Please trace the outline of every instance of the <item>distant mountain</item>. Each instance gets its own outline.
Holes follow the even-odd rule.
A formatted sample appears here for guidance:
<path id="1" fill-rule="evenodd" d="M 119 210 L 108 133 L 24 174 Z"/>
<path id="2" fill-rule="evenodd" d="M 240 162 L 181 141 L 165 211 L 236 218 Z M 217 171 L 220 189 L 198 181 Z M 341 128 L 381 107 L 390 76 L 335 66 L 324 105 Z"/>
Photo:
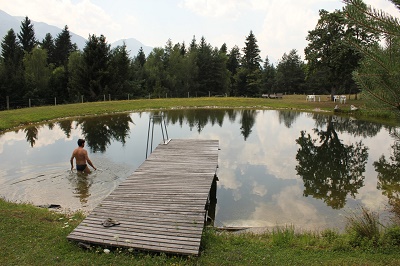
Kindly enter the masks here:
<path id="1" fill-rule="evenodd" d="M 120 40 L 115 42 L 111 44 L 111 48 L 114 48 L 118 46 L 122 46 L 124 41 L 128 52 L 129 50 L 130 54 L 130 57 L 134 57 L 137 56 L 139 49 L 142 47 L 144 53 L 145 53 L 147 57 L 153 49 L 153 48 L 142 44 L 141 42 L 133 38 L 128 38 L 130 39 Z"/>
<path id="2" fill-rule="evenodd" d="M 17 35 L 20 31 L 21 22 L 26 18 L 23 17 L 12 16 L 3 11 L 0 10 L 0 36 L 2 41 L 9 30 L 12 28 Z M 62 32 L 62 29 L 42 22 L 36 22 L 32 20 L 31 21 L 34 26 L 35 36 L 38 41 L 42 41 L 47 33 L 51 34 L 53 38 L 56 38 L 58 34 Z M 71 42 L 76 43 L 79 49 L 83 49 L 86 43 L 86 39 L 70 31 L 71 37 Z"/>
<path id="3" fill-rule="evenodd" d="M 26 18 L 24 17 L 12 16 L 1 10 L 0 11 L 0 41 L 2 41 L 7 32 L 12 28 L 16 34 L 20 32 L 21 22 Z M 141 46 L 146 56 L 151 52 L 153 48 L 148 46 L 143 45 L 141 42 L 133 38 L 129 38 L 129 39 L 117 41 L 111 44 L 111 48 L 115 48 L 119 45 L 123 45 L 124 40 L 127 47 L 127 50 L 130 51 L 130 58 L 136 56 Z M 36 22 L 32 20 L 31 21 L 34 26 L 35 36 L 37 40 L 42 41 L 47 33 L 51 34 L 53 38 L 56 38 L 58 34 L 62 32 L 62 29 L 42 22 Z M 71 43 L 76 43 L 79 49 L 81 50 L 85 47 L 87 39 L 89 35 L 85 38 L 70 31 L 71 39 Z"/>

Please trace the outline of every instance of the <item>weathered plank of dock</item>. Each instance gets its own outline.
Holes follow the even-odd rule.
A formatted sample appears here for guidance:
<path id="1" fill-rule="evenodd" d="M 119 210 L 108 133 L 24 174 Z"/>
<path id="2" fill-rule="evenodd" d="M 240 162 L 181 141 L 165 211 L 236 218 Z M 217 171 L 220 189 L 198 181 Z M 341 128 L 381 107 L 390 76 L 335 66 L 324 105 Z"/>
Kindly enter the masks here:
<path id="1" fill-rule="evenodd" d="M 92 244 L 130 248 L 139 250 L 187 255 L 199 255 L 200 245 L 206 214 L 205 207 L 218 163 L 218 140 L 191 140 L 173 139 L 167 144 L 160 144 L 139 168 L 124 181 L 108 196 L 68 235 L 67 239 Z M 108 218 L 118 220 L 121 224 L 110 227 L 103 227 L 102 222 Z"/>

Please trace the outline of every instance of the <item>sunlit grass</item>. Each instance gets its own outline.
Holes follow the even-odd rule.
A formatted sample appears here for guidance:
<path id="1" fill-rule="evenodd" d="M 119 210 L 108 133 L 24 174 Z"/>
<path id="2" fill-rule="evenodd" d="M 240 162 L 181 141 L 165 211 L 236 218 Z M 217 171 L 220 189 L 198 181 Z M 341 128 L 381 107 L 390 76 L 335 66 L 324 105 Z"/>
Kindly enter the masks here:
<path id="1" fill-rule="evenodd" d="M 66 237 L 83 219 L 83 215 L 79 213 L 58 213 L 26 204 L 15 204 L 0 199 L 0 242 L 1 258 L 0 265 L 396 265 L 400 265 L 399 244 L 379 241 L 377 247 L 365 246 L 354 247 L 349 244 L 349 236 L 345 234 L 339 234 L 331 230 L 320 232 L 297 232 L 293 226 L 278 229 L 260 234 L 247 233 L 235 234 L 217 231 L 212 228 L 205 230 L 201 246 L 201 253 L 199 257 L 186 257 L 163 254 L 156 254 L 111 247 L 91 246 L 91 249 L 80 248 L 77 243 L 68 241 Z M 397 235 L 396 231 L 391 233 L 392 239 L 396 239 Z M 110 250 L 108 255 L 104 250 Z"/>
<path id="2" fill-rule="evenodd" d="M 321 96 L 321 101 L 311 102 L 307 102 L 304 95 L 284 95 L 282 99 L 247 98 L 231 97 L 214 97 L 192 98 L 141 99 L 137 100 L 109 101 L 50 106 L 37 107 L 0 111 L 0 131 L 2 131 L 23 125 L 62 118 L 96 115 L 111 113 L 152 110 L 158 109 L 197 108 L 244 108 L 267 109 L 284 109 L 304 111 L 322 112 L 333 112 L 334 108 L 337 103 L 330 101 L 325 96 Z M 362 100 L 355 100 L 353 95 L 346 103 L 340 105 L 342 112 L 346 114 L 350 112 L 350 105 L 353 104 L 360 107 L 360 110 L 351 115 L 361 116 L 365 113 L 369 117 L 374 117 L 374 113 L 368 112 Z M 386 113 L 377 115 L 386 119 L 391 115 Z"/>

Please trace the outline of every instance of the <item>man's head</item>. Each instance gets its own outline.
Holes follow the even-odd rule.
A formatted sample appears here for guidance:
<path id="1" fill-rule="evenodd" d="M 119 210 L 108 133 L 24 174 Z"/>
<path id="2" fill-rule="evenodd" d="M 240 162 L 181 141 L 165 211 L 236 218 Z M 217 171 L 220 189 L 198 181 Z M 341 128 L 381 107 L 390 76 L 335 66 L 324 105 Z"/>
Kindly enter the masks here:
<path id="1" fill-rule="evenodd" d="M 78 141 L 77 142 L 79 147 L 83 147 L 85 142 L 85 140 L 83 139 L 78 139 Z"/>

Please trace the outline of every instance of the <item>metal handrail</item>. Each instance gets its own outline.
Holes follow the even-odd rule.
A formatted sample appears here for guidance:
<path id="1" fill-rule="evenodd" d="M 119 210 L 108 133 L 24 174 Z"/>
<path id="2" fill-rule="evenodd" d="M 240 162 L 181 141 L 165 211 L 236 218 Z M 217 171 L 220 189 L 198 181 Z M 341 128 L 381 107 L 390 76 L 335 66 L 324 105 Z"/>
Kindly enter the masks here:
<path id="1" fill-rule="evenodd" d="M 161 115 L 153 115 L 149 117 L 149 121 L 148 132 L 146 150 L 146 160 L 149 154 L 148 147 L 149 149 L 150 131 L 151 133 L 150 153 L 150 155 L 153 150 L 154 129 L 155 119 L 159 118 L 161 119 L 160 122 L 161 131 L 163 139 L 163 144 L 168 144 L 169 140 L 168 135 L 166 124 L 164 119 L 164 115 L 163 114 Z M 165 134 L 164 136 L 164 131 L 165 129 Z M 164 124 L 164 128 L 163 127 Z"/>

